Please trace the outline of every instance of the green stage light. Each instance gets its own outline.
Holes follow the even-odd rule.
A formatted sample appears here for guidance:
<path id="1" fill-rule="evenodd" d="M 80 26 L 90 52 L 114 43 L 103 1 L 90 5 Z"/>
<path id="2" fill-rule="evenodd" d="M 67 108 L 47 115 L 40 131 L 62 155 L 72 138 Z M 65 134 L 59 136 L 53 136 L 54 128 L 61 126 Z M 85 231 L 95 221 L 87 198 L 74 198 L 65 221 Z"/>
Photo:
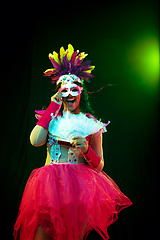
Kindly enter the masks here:
<path id="1" fill-rule="evenodd" d="M 147 36 L 149 37 L 138 38 L 134 41 L 132 45 L 129 49 L 129 61 L 132 69 L 132 73 L 137 76 L 139 77 L 137 78 L 142 80 L 140 81 L 147 86 L 151 87 L 153 86 L 154 87 L 158 86 L 159 78 L 159 43 L 158 39 L 159 38 Z"/>

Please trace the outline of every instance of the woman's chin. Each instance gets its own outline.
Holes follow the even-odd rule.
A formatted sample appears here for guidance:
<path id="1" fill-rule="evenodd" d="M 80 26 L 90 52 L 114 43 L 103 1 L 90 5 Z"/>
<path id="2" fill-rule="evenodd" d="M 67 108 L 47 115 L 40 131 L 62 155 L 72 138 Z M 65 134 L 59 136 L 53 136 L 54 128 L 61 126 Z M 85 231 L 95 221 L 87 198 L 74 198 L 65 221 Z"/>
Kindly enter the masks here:
<path id="1" fill-rule="evenodd" d="M 72 112 L 76 111 L 76 108 L 72 106 L 70 106 L 66 108 L 68 109 L 68 110 Z"/>
<path id="2" fill-rule="evenodd" d="M 64 108 L 67 110 L 68 108 L 68 111 L 78 114 L 76 113 L 79 113 L 79 107 L 80 99 L 80 95 L 79 95 L 75 97 L 74 96 L 74 100 L 73 102 L 73 97 L 69 96 L 68 98 L 64 98 L 63 100 L 64 104 Z"/>
<path id="3" fill-rule="evenodd" d="M 79 107 L 74 106 L 74 103 L 72 106 L 67 104 L 66 106 L 68 111 L 75 113 L 79 113 Z"/>

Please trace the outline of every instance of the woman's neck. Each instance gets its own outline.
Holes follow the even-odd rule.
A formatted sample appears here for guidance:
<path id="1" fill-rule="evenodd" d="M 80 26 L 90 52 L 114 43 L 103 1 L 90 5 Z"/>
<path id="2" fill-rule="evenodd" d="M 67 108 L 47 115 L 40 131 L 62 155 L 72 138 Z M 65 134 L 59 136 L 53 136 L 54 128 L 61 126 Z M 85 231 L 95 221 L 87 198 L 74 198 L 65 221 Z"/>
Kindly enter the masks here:
<path id="1" fill-rule="evenodd" d="M 77 109 L 71 110 L 69 110 L 64 104 L 64 111 L 63 109 L 64 112 L 68 111 L 73 114 L 79 114 L 80 112 L 79 107 L 75 108 Z"/>

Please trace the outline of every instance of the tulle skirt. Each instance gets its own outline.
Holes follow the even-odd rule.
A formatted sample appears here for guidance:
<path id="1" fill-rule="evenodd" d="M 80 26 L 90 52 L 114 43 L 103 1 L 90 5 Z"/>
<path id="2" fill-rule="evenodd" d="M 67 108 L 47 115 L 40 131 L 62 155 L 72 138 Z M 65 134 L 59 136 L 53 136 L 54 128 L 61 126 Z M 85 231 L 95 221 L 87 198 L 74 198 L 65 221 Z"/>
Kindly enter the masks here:
<path id="1" fill-rule="evenodd" d="M 106 174 L 97 170 L 89 165 L 82 163 L 77 164 L 63 163 L 58 164 L 47 165 L 32 171 L 25 188 L 20 206 L 17 220 L 14 227 L 14 238 L 18 239 L 19 231 L 21 235 L 21 239 L 28 240 L 33 240 L 37 228 L 40 224 L 44 231 L 55 240 L 79 240 L 78 236 L 83 236 L 85 240 L 89 232 L 94 229 L 100 234 L 103 239 L 108 239 L 107 227 L 115 221 L 119 212 L 124 208 L 130 206 L 132 203 L 120 190 L 114 181 Z"/>

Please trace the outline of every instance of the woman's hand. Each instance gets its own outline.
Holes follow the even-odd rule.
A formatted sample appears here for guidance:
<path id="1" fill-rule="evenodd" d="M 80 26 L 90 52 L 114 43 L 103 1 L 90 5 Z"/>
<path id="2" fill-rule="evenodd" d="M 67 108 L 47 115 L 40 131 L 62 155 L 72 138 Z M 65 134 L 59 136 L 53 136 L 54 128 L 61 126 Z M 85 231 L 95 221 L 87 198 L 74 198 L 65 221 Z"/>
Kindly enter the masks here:
<path id="1" fill-rule="evenodd" d="M 62 96 L 61 92 L 58 92 L 51 97 L 51 101 L 55 101 L 60 102 L 62 101 Z"/>
<path id="2" fill-rule="evenodd" d="M 81 137 L 76 137 L 72 139 L 72 146 L 78 148 L 80 148 L 84 154 L 87 153 L 89 147 L 88 143 L 86 139 Z"/>

